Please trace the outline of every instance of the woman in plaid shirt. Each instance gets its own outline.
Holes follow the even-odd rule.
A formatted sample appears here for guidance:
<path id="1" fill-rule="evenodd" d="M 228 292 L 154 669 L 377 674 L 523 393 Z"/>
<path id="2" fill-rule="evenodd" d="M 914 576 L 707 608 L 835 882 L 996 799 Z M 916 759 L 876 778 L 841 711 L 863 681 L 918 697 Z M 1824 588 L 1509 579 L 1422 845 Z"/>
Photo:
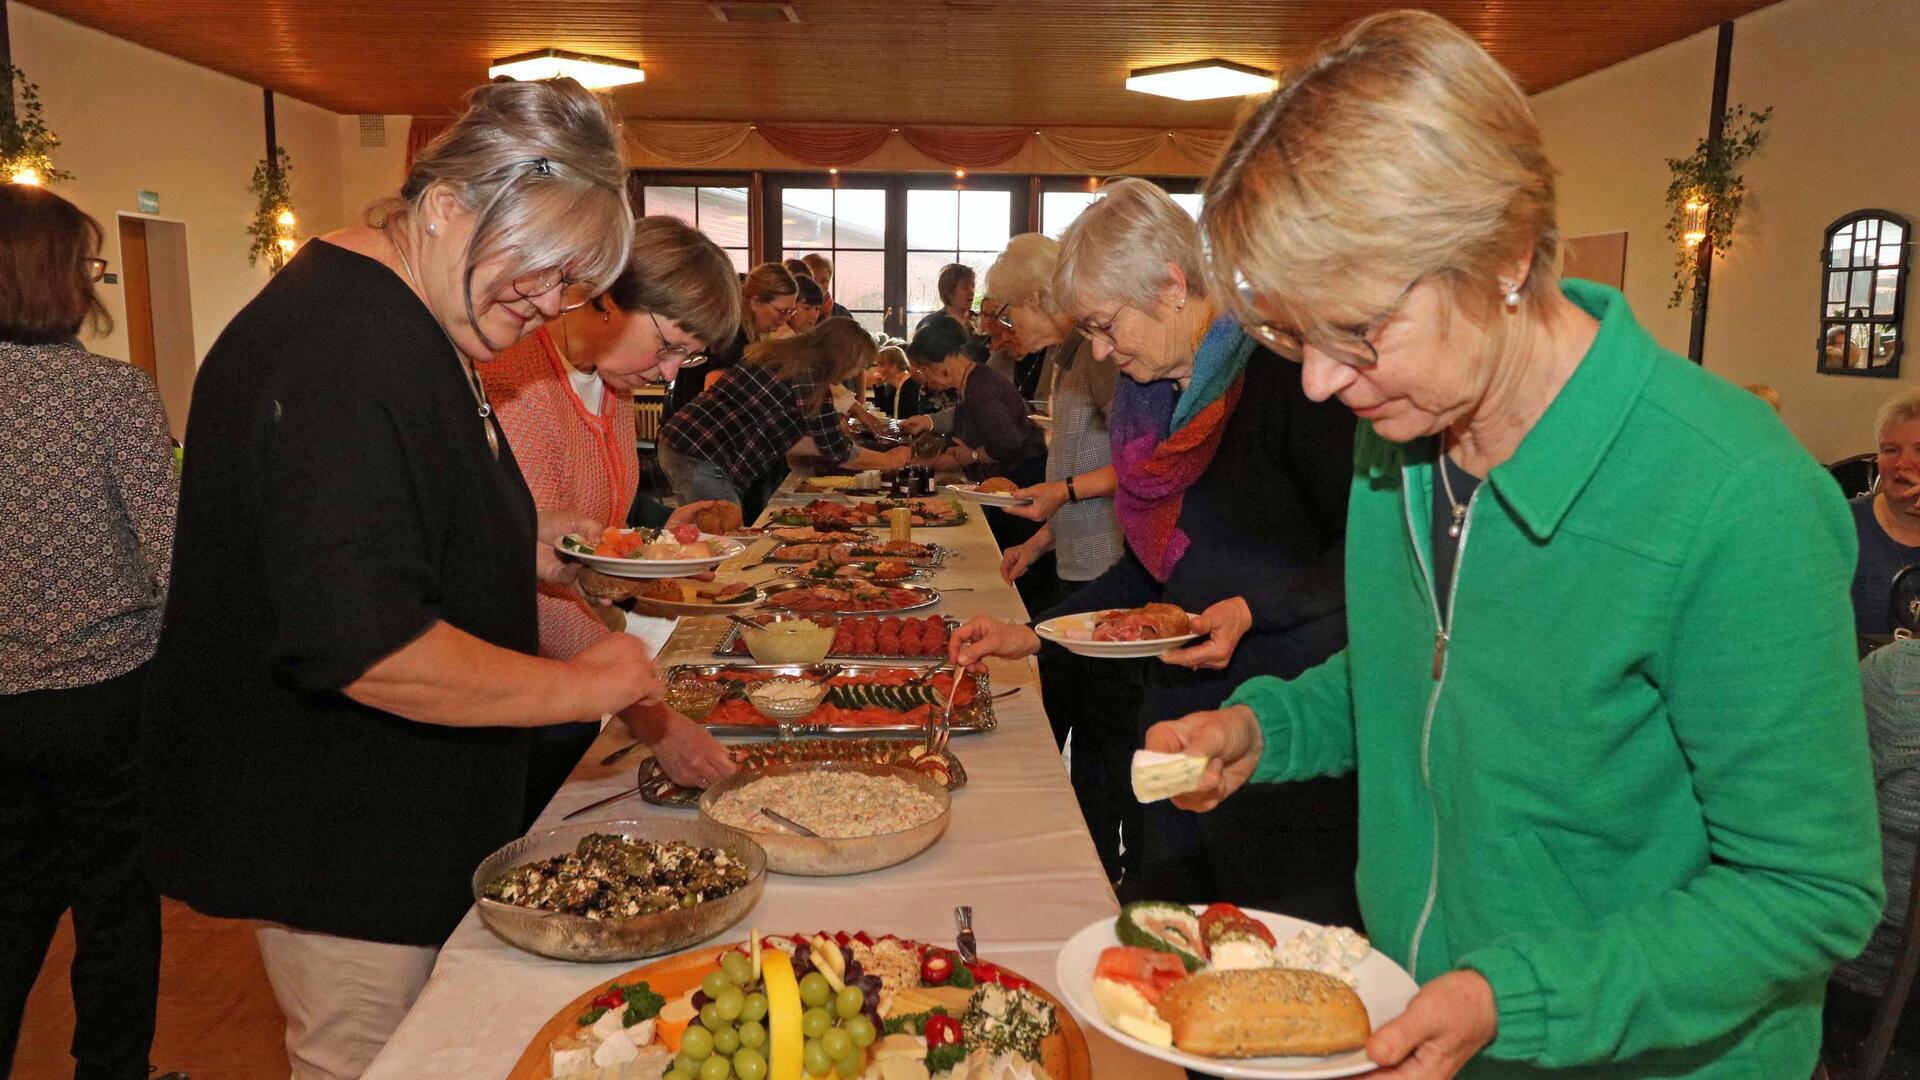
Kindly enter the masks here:
<path id="1" fill-rule="evenodd" d="M 831 387 L 859 373 L 876 359 L 876 346 L 863 328 L 851 319 L 833 318 L 795 337 L 762 341 L 749 347 L 740 365 L 726 371 L 719 380 L 667 420 L 662 429 L 658 458 L 681 502 L 712 499 L 740 502 L 744 492 L 803 439 L 811 439 L 818 454 L 853 469 L 895 469 L 908 463 L 911 451 L 903 446 L 883 454 L 859 449 L 848 439 L 831 401 Z"/>

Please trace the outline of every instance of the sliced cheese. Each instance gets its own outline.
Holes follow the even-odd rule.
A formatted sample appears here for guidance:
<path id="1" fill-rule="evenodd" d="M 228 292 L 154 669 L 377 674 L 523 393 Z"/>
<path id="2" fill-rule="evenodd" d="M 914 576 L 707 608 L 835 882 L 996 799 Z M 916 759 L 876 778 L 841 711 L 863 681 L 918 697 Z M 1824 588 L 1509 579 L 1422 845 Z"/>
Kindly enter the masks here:
<path id="1" fill-rule="evenodd" d="M 876 1062 L 898 1057 L 906 1057 L 923 1060 L 927 1049 L 922 1038 L 914 1035 L 902 1032 L 889 1035 L 871 1046 L 870 1054 Z"/>
<path id="2" fill-rule="evenodd" d="M 594 1037 L 604 1040 L 622 1032 L 625 1027 L 624 1020 L 625 1006 L 617 1006 L 608 1009 L 590 1028 Z"/>
<path id="3" fill-rule="evenodd" d="M 1170 1048 L 1172 1044 L 1172 1033 L 1170 1025 L 1160 1019 L 1126 1015 L 1115 1021 L 1115 1028 L 1123 1033 L 1148 1044 L 1162 1048 Z"/>
<path id="4" fill-rule="evenodd" d="M 1196 790 L 1205 771 L 1209 759 L 1202 756 L 1171 754 L 1137 749 L 1132 758 L 1131 777 L 1134 793 L 1138 802 L 1147 803 L 1169 798 Z"/>
<path id="5" fill-rule="evenodd" d="M 595 1070 L 592 1058 L 592 1050 L 584 1045 L 569 1045 L 563 1048 L 557 1043 L 551 1052 L 550 1061 L 551 1073 L 554 1080 L 568 1080 L 573 1077 L 591 1075 Z M 569 1043 L 578 1043 L 578 1040 L 568 1040 Z"/>
<path id="6" fill-rule="evenodd" d="M 618 1065 L 635 1059 L 638 1055 L 638 1049 L 622 1030 L 608 1037 L 594 1050 L 593 1059 L 594 1064 L 603 1068 Z"/>
<path id="7" fill-rule="evenodd" d="M 756 927 L 750 931 L 749 957 L 751 962 L 752 980 L 755 984 L 760 981 L 762 973 L 762 962 L 761 955 L 762 941 L 760 933 Z"/>
<path id="8" fill-rule="evenodd" d="M 673 1052 L 678 1053 L 682 1035 L 697 1014 L 691 1003 L 693 994 L 699 989 L 695 987 L 684 994 L 666 1003 L 656 1018 L 656 1032 L 661 1043 Z"/>
<path id="9" fill-rule="evenodd" d="M 897 1057 L 884 1060 L 878 1063 L 882 1080 L 930 1080 L 930 1074 L 924 1061 L 901 1057 Z"/>

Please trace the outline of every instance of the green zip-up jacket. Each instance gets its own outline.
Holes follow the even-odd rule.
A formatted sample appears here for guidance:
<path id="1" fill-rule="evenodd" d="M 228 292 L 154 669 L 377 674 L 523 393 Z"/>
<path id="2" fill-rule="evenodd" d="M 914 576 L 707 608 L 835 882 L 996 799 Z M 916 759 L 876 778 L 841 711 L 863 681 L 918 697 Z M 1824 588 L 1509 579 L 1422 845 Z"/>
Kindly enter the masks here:
<path id="1" fill-rule="evenodd" d="M 1358 893 L 1373 944 L 1424 981 L 1462 967 L 1482 972 L 1497 998 L 1499 1033 L 1463 1076 L 1711 1077 L 1798 1080 L 1810 1074 L 1820 1041 L 1823 987 L 1833 965 L 1860 952 L 1883 907 L 1877 822 L 1849 604 L 1856 535 L 1839 489 L 1758 399 L 1656 346 L 1614 290 L 1568 280 L 1566 295 L 1602 322 L 1596 342 L 1537 425 L 1470 499 L 1448 614 L 1437 610 L 1430 574 L 1434 441 L 1396 445 L 1361 427 L 1347 537 L 1348 649 L 1294 680 L 1251 679 L 1228 700 L 1254 710 L 1266 740 L 1255 783 L 1357 771 L 1361 794 Z"/>

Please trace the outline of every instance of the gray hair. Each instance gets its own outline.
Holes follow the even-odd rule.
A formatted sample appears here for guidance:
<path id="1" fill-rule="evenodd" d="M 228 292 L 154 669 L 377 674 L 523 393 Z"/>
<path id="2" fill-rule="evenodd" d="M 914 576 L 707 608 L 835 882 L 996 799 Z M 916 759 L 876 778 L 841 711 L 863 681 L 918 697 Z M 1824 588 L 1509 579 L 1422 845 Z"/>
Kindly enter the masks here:
<path id="1" fill-rule="evenodd" d="M 1920 418 L 1920 387 L 1903 391 L 1884 403 L 1877 413 L 1875 430 L 1877 442 L 1884 439 L 1891 428 Z"/>
<path id="2" fill-rule="evenodd" d="M 483 284 L 489 292 L 524 274 L 562 268 L 569 277 L 605 288 L 627 267 L 635 222 L 626 191 L 627 170 L 616 119 L 605 103 L 569 78 L 534 81 L 501 81 L 476 88 L 468 95 L 466 112 L 418 154 L 398 195 L 375 203 L 367 212 L 368 224 L 385 229 L 403 226 L 420 213 L 431 190 L 446 186 L 476 221 L 464 254 L 467 313 L 473 323 L 473 275 L 481 264 L 504 255 L 507 266 L 497 280 Z"/>
<path id="3" fill-rule="evenodd" d="M 1161 291 L 1172 281 L 1167 264 L 1178 266 L 1186 279 L 1188 295 L 1199 298 L 1207 295 L 1199 224 L 1161 188 L 1143 179 L 1124 178 L 1103 183 L 1096 198 L 1070 225 L 1061 238 L 1058 262 L 1053 279 L 1054 298 L 1061 311 L 1072 314 L 1091 300 L 1117 300 L 1150 313 L 1156 310 Z"/>
<path id="4" fill-rule="evenodd" d="M 985 273 L 986 294 L 998 302 L 1010 305 L 1032 300 L 1044 311 L 1056 310 L 1054 303 L 1053 278 L 1059 262 L 1060 246 L 1057 241 L 1040 233 L 1028 232 L 1012 237 L 1001 254 Z"/>

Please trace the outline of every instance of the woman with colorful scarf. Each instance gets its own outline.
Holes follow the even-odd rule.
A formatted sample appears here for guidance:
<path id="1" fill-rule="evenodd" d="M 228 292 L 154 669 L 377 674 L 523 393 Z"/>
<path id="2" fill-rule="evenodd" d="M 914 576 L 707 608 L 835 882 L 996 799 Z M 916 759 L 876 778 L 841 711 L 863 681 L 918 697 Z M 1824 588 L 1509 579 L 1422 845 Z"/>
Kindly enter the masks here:
<path id="1" fill-rule="evenodd" d="M 1205 293 L 1198 227 L 1161 189 L 1142 180 L 1114 181 L 1062 236 L 1054 297 L 1093 341 L 1093 359 L 1114 364 L 1122 376 L 1112 406 L 1113 494 L 1129 550 L 1123 559 L 1040 619 L 1164 602 L 1194 614 L 1199 640 L 1150 664 L 1141 716 L 1127 746 L 1151 723 L 1215 707 L 1247 676 L 1299 674 L 1340 649 L 1345 641 L 1342 554 L 1354 421 L 1344 410 L 1307 400 L 1297 368 L 1255 346 Z M 1355 801 L 1350 779 L 1316 780 L 1261 789 L 1260 801 L 1196 816 L 1161 802 L 1146 806 L 1139 868 L 1122 883 L 1122 896 L 1185 901 L 1229 901 L 1318 921 L 1354 925 Z M 1041 643 L 1030 628 L 978 617 L 954 634 L 951 655 L 958 664 L 1033 655 Z M 1107 493 L 1099 478 L 1079 498 Z"/>

